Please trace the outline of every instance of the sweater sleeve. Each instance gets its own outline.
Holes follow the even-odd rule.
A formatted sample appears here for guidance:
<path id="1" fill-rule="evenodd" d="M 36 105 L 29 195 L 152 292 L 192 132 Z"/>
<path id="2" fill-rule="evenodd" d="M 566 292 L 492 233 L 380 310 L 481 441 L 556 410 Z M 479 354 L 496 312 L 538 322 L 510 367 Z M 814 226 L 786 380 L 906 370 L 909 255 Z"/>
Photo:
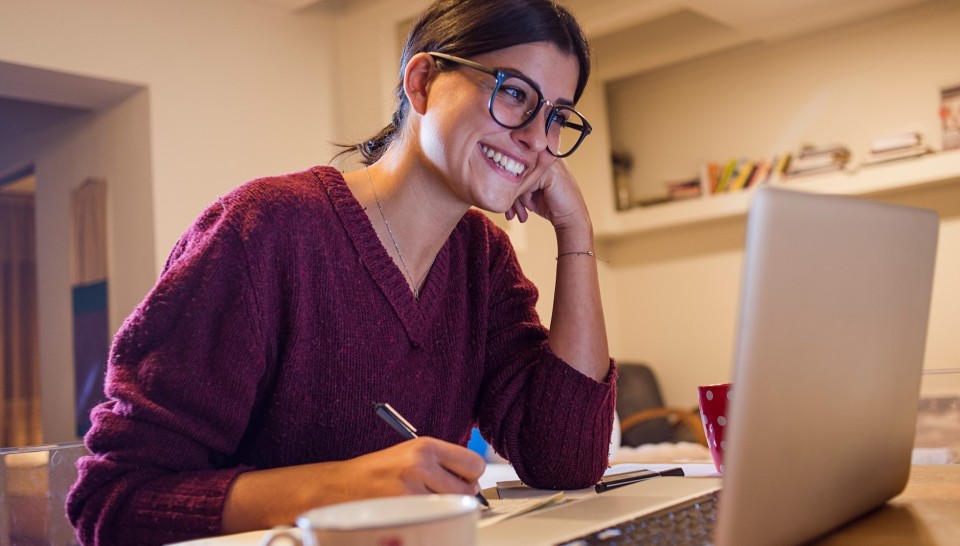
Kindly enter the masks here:
<path id="1" fill-rule="evenodd" d="M 553 353 L 548 344 L 547 331 L 540 322 L 535 309 L 537 291 L 533 284 L 523 276 L 515 255 L 505 235 L 498 231 L 490 264 L 490 308 L 487 335 L 487 368 L 479 415 L 481 432 L 491 443 L 496 451 L 511 461 L 522 481 L 536 487 L 555 489 L 577 489 L 595 484 L 607 468 L 614 410 L 616 366 L 612 359 L 609 375 L 601 383 L 579 372 Z"/>
<path id="2" fill-rule="evenodd" d="M 156 286 L 120 328 L 110 352 L 105 389 L 109 400 L 94 409 L 91 416 L 92 428 L 84 439 L 92 455 L 78 461 L 79 477 L 68 498 L 67 511 L 83 545 L 156 544 L 174 542 L 218 533 L 227 491 L 238 474 L 246 470 L 231 459 L 247 425 L 267 360 L 267 348 L 256 317 L 257 300 L 250 281 L 251 270 L 238 232 L 230 226 L 222 203 L 207 210 L 175 247 Z"/>

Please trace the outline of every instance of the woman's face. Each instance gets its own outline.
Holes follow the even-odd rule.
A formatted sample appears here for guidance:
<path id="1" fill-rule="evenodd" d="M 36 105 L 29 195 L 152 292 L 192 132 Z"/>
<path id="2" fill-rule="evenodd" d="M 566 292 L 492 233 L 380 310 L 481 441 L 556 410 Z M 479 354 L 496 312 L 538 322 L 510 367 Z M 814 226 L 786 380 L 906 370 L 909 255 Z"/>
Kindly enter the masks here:
<path id="1" fill-rule="evenodd" d="M 500 213 L 509 209 L 520 195 L 530 190 L 540 172 L 557 159 L 546 149 L 545 121 L 549 106 L 545 104 L 529 125 L 519 129 L 509 129 L 501 126 L 489 115 L 488 104 L 496 82 L 494 76 L 465 67 L 436 74 L 429 88 L 419 138 L 426 161 L 446 182 L 449 189 L 459 201 L 492 212 Z M 545 100 L 553 104 L 572 104 L 579 73 L 579 64 L 575 57 L 562 52 L 555 45 L 545 42 L 534 42 L 510 47 L 469 58 L 478 63 L 524 75 L 539 86 Z"/>

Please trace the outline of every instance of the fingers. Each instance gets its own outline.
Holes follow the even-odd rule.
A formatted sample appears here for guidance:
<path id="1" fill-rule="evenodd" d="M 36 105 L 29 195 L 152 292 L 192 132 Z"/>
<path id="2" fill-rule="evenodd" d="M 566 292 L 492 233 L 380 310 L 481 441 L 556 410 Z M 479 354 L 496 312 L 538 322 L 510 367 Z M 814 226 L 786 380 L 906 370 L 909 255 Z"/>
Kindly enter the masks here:
<path id="1" fill-rule="evenodd" d="M 521 223 L 525 222 L 527 220 L 528 216 L 526 211 L 520 203 L 518 198 L 518 200 L 514 202 L 512 206 L 504 212 L 504 216 L 508 221 L 512 221 L 514 218 L 518 218 Z"/>
<path id="2" fill-rule="evenodd" d="M 444 468 L 464 481 L 475 482 L 479 479 L 485 470 L 486 462 L 480 455 L 462 446 L 430 438 L 426 438 L 433 441 L 439 455 L 439 464 Z"/>
<path id="3" fill-rule="evenodd" d="M 535 212 L 539 212 L 538 202 L 536 198 L 538 192 L 534 191 L 525 193 L 519 197 L 519 201 L 522 206 L 527 210 Z"/>
<path id="4" fill-rule="evenodd" d="M 526 222 L 530 216 L 529 212 L 539 213 L 537 201 L 535 196 L 535 192 L 528 192 L 521 195 L 516 199 L 511 208 L 505 212 L 505 216 L 508 221 L 516 218 L 522 223 Z"/>
<path id="5" fill-rule="evenodd" d="M 521 223 L 526 222 L 529 216 L 526 208 L 522 203 L 520 199 L 514 202 L 513 208 L 515 215 Z"/>
<path id="6" fill-rule="evenodd" d="M 510 208 L 504 213 L 507 220 L 517 219 L 522 223 L 527 221 L 532 213 L 542 216 L 553 223 L 558 219 L 567 218 L 573 215 L 585 213 L 585 203 L 577 183 L 565 161 L 559 159 L 549 164 L 540 172 L 530 175 L 534 177 L 524 193 L 518 196 Z"/>
<path id="7" fill-rule="evenodd" d="M 480 491 L 478 480 L 484 471 L 486 463 L 481 456 L 461 446 L 429 438 L 432 442 L 431 448 L 439 471 L 431 473 L 426 485 L 432 492 L 441 493 L 474 494 Z"/>
<path id="8" fill-rule="evenodd" d="M 482 457 L 466 448 L 433 438 L 424 437 L 406 442 L 396 447 L 404 447 L 405 456 L 400 459 L 400 479 L 406 492 L 415 493 L 474 494 L 480 490 L 477 481 L 485 469 L 485 462 Z"/>

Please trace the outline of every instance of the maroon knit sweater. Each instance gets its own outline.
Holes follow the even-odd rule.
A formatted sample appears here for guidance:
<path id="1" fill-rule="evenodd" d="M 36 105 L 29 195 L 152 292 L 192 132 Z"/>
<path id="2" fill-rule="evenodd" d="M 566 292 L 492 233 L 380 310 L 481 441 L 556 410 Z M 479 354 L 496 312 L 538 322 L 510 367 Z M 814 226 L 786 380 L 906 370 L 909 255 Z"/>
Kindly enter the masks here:
<path id="1" fill-rule="evenodd" d="M 67 511 L 84 545 L 158 544 L 218 534 L 227 490 L 237 475 L 247 470 L 348 459 L 396 444 L 401 438 L 374 415 L 373 402 L 389 402 L 424 434 L 466 446 L 474 422 L 499 453 L 510 459 L 524 482 L 546 488 L 581 488 L 597 481 L 606 467 L 614 403 L 614 367 L 602 384 L 569 367 L 551 352 L 535 310 L 536 289 L 522 274 L 506 235 L 478 212 L 467 212 L 440 251 L 417 301 L 338 171 L 319 166 L 306 172 L 256 180 L 240 187 L 206 210 L 175 246 L 156 286 L 123 324 L 113 343 L 105 385 L 109 400 L 92 411 L 93 427 L 84 440 L 93 455 L 78 462 L 79 478 L 68 498 Z"/>

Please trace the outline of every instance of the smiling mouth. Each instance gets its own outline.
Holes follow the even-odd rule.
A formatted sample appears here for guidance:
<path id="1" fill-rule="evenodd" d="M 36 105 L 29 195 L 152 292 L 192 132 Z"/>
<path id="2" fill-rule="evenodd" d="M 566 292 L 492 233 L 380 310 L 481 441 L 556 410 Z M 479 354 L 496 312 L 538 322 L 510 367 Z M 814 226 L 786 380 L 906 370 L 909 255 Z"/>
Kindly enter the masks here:
<path id="1" fill-rule="evenodd" d="M 481 148 L 484 154 L 502 169 L 516 176 L 518 176 L 522 174 L 526 168 L 526 166 L 517 161 L 514 160 L 499 152 L 489 148 L 482 144 L 481 143 Z"/>

